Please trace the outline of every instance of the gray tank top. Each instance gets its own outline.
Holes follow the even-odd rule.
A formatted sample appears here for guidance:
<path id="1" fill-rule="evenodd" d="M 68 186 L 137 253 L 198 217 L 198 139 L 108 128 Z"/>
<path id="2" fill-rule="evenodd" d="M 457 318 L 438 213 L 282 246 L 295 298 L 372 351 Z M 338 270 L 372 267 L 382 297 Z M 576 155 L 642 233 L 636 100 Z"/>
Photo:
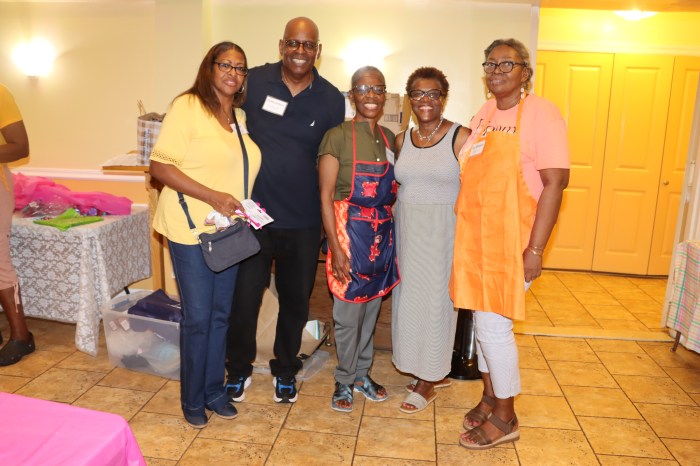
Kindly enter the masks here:
<path id="1" fill-rule="evenodd" d="M 399 158 L 395 165 L 395 178 L 400 184 L 398 195 L 398 201 L 415 204 L 455 204 L 460 186 L 460 167 L 453 150 L 453 140 L 454 134 L 461 126 L 453 122 L 451 127 L 441 140 L 431 147 L 419 148 L 414 145 L 408 129 L 405 135 Z"/>

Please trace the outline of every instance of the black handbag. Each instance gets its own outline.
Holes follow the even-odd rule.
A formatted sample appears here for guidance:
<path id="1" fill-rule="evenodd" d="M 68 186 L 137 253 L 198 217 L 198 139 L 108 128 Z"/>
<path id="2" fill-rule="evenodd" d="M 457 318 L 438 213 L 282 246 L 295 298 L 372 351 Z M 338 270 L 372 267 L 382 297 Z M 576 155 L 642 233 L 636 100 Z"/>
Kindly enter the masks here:
<path id="1" fill-rule="evenodd" d="M 205 262 L 210 269 L 215 272 L 220 272 L 236 264 L 260 251 L 260 245 L 246 221 L 240 218 L 236 219 L 232 225 L 223 230 L 212 233 L 198 233 L 189 213 L 188 207 L 182 193 L 178 191 L 178 198 L 187 218 L 189 227 L 197 238 L 201 248 Z M 244 198 L 248 198 L 248 159 L 246 150 L 234 110 L 233 119 L 242 150 L 244 166 Z"/>

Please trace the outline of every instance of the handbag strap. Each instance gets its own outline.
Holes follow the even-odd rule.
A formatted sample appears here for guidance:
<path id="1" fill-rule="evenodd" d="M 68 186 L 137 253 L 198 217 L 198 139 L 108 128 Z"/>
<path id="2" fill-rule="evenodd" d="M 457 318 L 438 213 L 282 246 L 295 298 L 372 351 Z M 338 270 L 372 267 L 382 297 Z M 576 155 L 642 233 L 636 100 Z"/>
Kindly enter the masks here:
<path id="1" fill-rule="evenodd" d="M 187 203 L 186 202 L 182 193 L 178 191 L 178 196 L 179 202 L 186 216 L 188 223 L 189 228 L 195 232 L 195 236 L 199 236 L 196 233 L 196 227 L 193 222 L 190 216 Z"/>
<path id="2" fill-rule="evenodd" d="M 243 141 L 242 134 L 237 119 L 235 109 L 232 107 L 232 114 L 236 131 L 241 147 L 243 160 L 244 176 L 244 199 L 248 199 L 248 181 L 249 165 L 247 151 L 246 147 Z M 199 241 L 199 237 L 194 224 L 189 213 L 188 205 L 187 204 L 182 193 L 177 191 L 179 202 L 187 218 L 189 228 L 192 230 L 195 236 Z"/>
<path id="3" fill-rule="evenodd" d="M 244 199 L 248 199 L 248 181 L 249 165 L 247 151 L 245 144 L 244 144 L 240 128 L 237 119 L 235 109 L 232 109 L 234 123 L 242 151 L 244 170 Z"/>

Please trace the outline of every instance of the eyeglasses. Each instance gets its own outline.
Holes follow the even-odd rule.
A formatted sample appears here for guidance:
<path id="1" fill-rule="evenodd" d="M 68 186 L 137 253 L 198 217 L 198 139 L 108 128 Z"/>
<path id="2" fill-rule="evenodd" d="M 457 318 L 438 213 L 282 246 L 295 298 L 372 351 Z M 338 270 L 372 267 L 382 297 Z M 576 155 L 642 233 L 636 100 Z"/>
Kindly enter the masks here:
<path id="1" fill-rule="evenodd" d="M 483 70 L 488 74 L 494 73 L 496 69 L 503 73 L 508 73 L 512 71 L 515 65 L 527 66 L 527 63 L 525 62 L 520 63 L 511 61 L 504 61 L 499 63 L 490 62 L 486 62 L 482 63 Z"/>
<path id="2" fill-rule="evenodd" d="M 303 48 L 306 52 L 313 52 L 317 50 L 319 43 L 311 41 L 302 41 L 291 39 L 283 39 L 284 43 L 287 49 L 291 51 L 292 50 L 297 50 L 301 45 Z"/>
<path id="3" fill-rule="evenodd" d="M 438 89 L 431 89 L 426 91 L 415 89 L 408 92 L 409 98 L 416 101 L 421 100 L 425 95 L 431 100 L 437 100 L 444 95 L 442 91 Z"/>
<path id="4" fill-rule="evenodd" d="M 363 96 L 367 94 L 371 91 L 376 95 L 382 95 L 387 92 L 386 85 L 377 85 L 371 86 L 364 84 L 358 85 L 352 88 L 353 92 L 359 95 Z"/>
<path id="5" fill-rule="evenodd" d="M 218 66 L 219 70 L 225 73 L 229 73 L 233 72 L 240 76 L 246 76 L 249 70 L 246 66 L 234 66 L 228 63 L 222 62 L 213 62 Z"/>

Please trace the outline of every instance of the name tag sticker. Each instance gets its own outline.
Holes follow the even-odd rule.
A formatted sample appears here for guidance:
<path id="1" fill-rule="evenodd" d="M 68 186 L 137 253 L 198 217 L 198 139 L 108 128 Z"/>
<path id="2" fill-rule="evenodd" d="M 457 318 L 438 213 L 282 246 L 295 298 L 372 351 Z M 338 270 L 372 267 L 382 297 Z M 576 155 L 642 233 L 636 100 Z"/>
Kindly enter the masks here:
<path id="1" fill-rule="evenodd" d="M 345 119 L 350 119 L 354 117 L 355 115 L 355 111 L 348 97 L 346 95 L 345 100 Z"/>
<path id="2" fill-rule="evenodd" d="M 266 111 L 280 116 L 284 115 L 288 103 L 282 100 L 273 97 L 268 95 L 262 107 L 262 109 Z"/>
<path id="3" fill-rule="evenodd" d="M 392 165 L 394 165 L 395 161 L 395 156 L 394 152 L 387 148 L 386 151 L 386 158 L 388 162 Z"/>
<path id="4" fill-rule="evenodd" d="M 470 157 L 478 155 L 482 153 L 485 145 L 486 140 L 482 140 L 475 143 L 472 147 L 469 155 Z"/>

